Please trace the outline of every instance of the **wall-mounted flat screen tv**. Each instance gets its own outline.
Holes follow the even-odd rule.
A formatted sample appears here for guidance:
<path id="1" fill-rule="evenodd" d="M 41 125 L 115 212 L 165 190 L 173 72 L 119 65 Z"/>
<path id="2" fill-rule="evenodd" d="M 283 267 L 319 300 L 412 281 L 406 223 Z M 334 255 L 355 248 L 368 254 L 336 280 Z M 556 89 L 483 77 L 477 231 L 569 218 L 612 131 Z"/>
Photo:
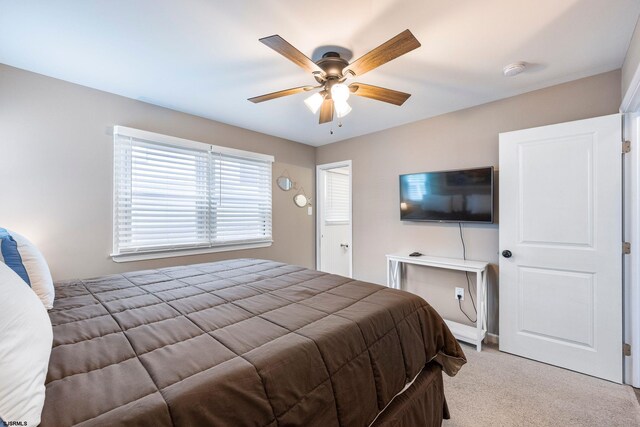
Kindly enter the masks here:
<path id="1" fill-rule="evenodd" d="M 473 169 L 418 173 L 400 175 L 400 212 L 401 220 L 406 221 L 466 222 L 493 223 L 493 179 L 494 175 L 493 166 Z"/>

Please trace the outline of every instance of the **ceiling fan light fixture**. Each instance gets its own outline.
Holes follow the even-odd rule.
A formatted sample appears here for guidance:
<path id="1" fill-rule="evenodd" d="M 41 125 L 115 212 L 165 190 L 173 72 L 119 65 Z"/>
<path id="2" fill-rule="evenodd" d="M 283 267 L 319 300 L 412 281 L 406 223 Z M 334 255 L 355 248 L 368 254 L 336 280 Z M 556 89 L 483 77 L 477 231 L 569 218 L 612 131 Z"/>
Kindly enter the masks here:
<path id="1" fill-rule="evenodd" d="M 336 101 L 334 98 L 334 106 L 337 118 L 342 118 L 349 114 L 352 110 L 352 109 L 349 104 L 345 101 Z"/>
<path id="2" fill-rule="evenodd" d="M 324 100 L 324 97 L 318 92 L 317 92 L 304 100 L 304 102 L 309 109 L 313 114 L 317 113 Z"/>
<path id="3" fill-rule="evenodd" d="M 347 99 L 349 98 L 350 92 L 348 86 L 342 83 L 335 83 L 331 88 L 331 97 L 334 101 L 338 103 L 342 102 L 346 103 Z"/>
<path id="4" fill-rule="evenodd" d="M 255 104 L 287 96 L 319 89 L 319 93 L 315 93 L 303 101 L 314 114 L 319 112 L 319 125 L 332 122 L 335 116 L 341 118 L 351 113 L 351 108 L 347 102 L 351 92 L 359 97 L 363 97 L 400 106 L 409 98 L 410 94 L 375 86 L 358 83 L 352 83 L 348 86 L 343 83 L 347 78 L 360 76 L 409 52 L 421 46 L 419 42 L 411 32 L 407 29 L 350 63 L 338 53 L 334 51 L 327 52 L 317 61 L 313 61 L 277 34 L 259 39 L 259 41 L 284 57 L 312 74 L 319 86 L 300 86 L 274 92 L 247 99 Z"/>

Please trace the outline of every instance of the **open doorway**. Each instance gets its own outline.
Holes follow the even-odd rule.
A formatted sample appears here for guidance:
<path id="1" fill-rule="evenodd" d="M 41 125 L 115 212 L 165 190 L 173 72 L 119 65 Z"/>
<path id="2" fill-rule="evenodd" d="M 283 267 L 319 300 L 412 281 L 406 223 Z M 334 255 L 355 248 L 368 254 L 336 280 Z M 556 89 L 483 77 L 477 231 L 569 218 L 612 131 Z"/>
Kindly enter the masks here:
<path id="1" fill-rule="evenodd" d="M 352 277 L 352 175 L 351 160 L 317 166 L 316 176 L 317 188 L 316 268 L 321 271 L 344 276 Z"/>

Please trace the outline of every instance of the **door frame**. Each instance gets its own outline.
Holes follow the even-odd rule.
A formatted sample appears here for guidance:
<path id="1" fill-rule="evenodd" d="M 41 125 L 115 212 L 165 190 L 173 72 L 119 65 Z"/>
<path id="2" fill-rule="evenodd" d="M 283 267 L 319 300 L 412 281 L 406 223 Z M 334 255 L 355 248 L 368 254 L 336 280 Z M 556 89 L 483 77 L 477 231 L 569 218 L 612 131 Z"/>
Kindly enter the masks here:
<path id="1" fill-rule="evenodd" d="M 623 296 L 624 322 L 623 326 L 624 342 L 631 346 L 631 357 L 624 357 L 624 382 L 635 387 L 640 387 L 640 356 L 638 352 L 640 348 L 640 243 L 640 199 L 638 195 L 640 190 L 640 127 L 640 112 L 627 112 L 623 116 L 623 139 L 631 142 L 632 149 L 629 154 L 624 155 L 623 166 L 624 175 L 623 179 L 624 187 L 623 193 L 624 207 L 623 211 L 624 241 L 630 242 L 632 246 L 631 254 L 625 256 L 623 271 Z M 640 91 L 637 96 L 640 98 Z"/>
<path id="2" fill-rule="evenodd" d="M 624 156 L 623 166 L 625 171 L 624 180 L 624 239 L 632 244 L 631 254 L 625 256 L 624 275 L 624 323 L 623 327 L 625 342 L 631 345 L 631 357 L 625 357 L 624 366 L 624 382 L 635 387 L 640 387 L 640 236 L 640 169 L 640 64 L 629 62 L 630 56 L 629 51 L 622 68 L 631 76 L 626 90 L 622 95 L 622 100 L 619 111 L 624 114 L 623 139 L 631 142 L 631 151 Z M 636 28 L 631 44 L 638 39 Z"/>
<path id="3" fill-rule="evenodd" d="M 353 172 L 351 159 L 319 165 L 316 165 L 316 270 L 319 270 L 321 265 L 321 236 L 323 216 L 323 205 L 324 201 L 322 194 L 324 190 L 324 186 L 322 178 L 322 172 L 332 169 L 346 167 L 349 171 L 349 245 L 350 245 L 348 253 L 349 259 L 349 277 L 353 278 L 353 202 Z"/>

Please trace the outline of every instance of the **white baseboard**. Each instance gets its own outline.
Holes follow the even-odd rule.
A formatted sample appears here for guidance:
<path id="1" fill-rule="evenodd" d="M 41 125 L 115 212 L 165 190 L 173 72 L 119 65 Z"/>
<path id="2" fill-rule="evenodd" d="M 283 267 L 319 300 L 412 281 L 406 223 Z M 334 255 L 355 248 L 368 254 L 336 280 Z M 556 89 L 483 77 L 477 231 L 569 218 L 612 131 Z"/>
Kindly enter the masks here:
<path id="1" fill-rule="evenodd" d="M 487 333 L 485 337 L 485 338 L 484 342 L 488 344 L 493 344 L 498 345 L 499 343 L 499 335 L 490 333 Z"/>

